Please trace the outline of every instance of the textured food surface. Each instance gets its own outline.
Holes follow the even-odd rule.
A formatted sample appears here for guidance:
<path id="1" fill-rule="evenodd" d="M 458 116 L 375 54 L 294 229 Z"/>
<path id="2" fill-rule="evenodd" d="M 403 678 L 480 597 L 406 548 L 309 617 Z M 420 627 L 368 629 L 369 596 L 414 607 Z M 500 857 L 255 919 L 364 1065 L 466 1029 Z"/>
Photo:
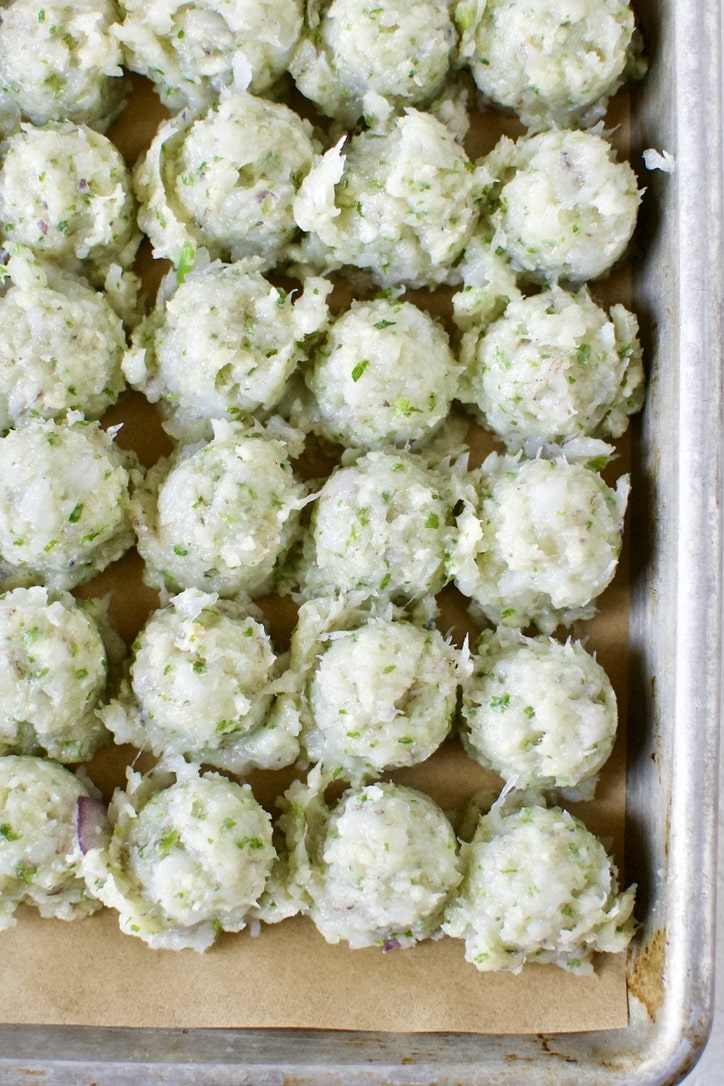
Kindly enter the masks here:
<path id="1" fill-rule="evenodd" d="M 122 1025 L 243 1026 L 300 1026 L 398 1030 L 457 1029 L 492 1032 L 603 1028 L 626 1023 L 625 981 L 620 957 L 600 960 L 595 984 L 551 969 L 526 969 L 526 991 L 518 1018 L 511 1018 L 514 977 L 481 975 L 463 962 L 458 940 L 442 939 L 402 951 L 406 936 L 382 934 L 374 915 L 371 922 L 379 946 L 353 952 L 342 946 L 327 946 L 308 919 L 296 918 L 263 930 L 263 938 L 253 939 L 248 932 L 221 936 L 210 955 L 152 955 L 141 941 L 120 935 L 116 917 L 104 914 L 81 925 L 53 925 L 50 933 L 31 916 L 7 935 L 8 974 L 23 965 L 24 991 L 7 993 L 8 1021 L 31 1021 L 41 989 L 43 1021 Z M 309 283 L 278 307 L 277 322 L 288 322 L 298 312 L 298 341 L 321 330 L 326 304 L 335 315 L 349 308 L 350 286 L 342 280 L 329 298 L 319 273 L 334 272 L 358 257 L 377 282 L 353 285 L 370 307 L 377 289 L 401 278 L 416 288 L 450 282 L 456 291 L 463 281 L 452 268 L 478 222 L 478 177 L 472 164 L 482 150 L 492 150 L 500 127 L 514 138 L 521 133 L 515 121 L 496 119 L 490 128 L 476 119 L 464 153 L 446 129 L 412 110 L 405 125 L 381 120 L 374 146 L 392 150 L 393 171 L 370 153 L 348 185 L 342 208 L 336 209 L 332 192 L 349 145 L 330 150 L 325 160 L 306 126 L 292 123 L 283 145 L 281 176 L 253 177 L 249 189 L 254 198 L 278 185 L 279 199 L 267 192 L 270 214 L 278 205 L 293 206 L 295 217 L 267 226 L 256 236 L 217 240 L 215 221 L 203 222 L 203 237 L 196 219 L 197 203 L 211 193 L 219 222 L 225 218 L 223 186 L 201 168 L 216 135 L 200 129 L 198 144 L 191 144 L 175 176 L 189 180 L 161 205 L 160 153 L 137 175 L 136 192 L 149 198 L 146 213 L 149 232 L 157 231 L 157 251 L 178 265 L 171 273 L 177 299 L 185 282 L 212 276 L 213 264 L 189 271 L 199 245 L 206 244 L 211 260 L 252 256 L 256 286 L 301 223 L 313 224 L 320 243 L 296 252 L 297 266 L 314 269 L 320 295 L 311 295 Z M 452 534 L 459 490 L 448 491 L 439 466 L 447 451 L 443 446 L 435 465 L 405 449 L 389 454 L 371 453 L 336 467 L 337 507 L 326 522 L 316 513 L 316 531 L 301 557 L 304 594 L 311 596 L 341 582 L 351 590 L 373 586 L 391 607 L 407 606 L 413 598 L 442 590 L 453 571 Z M 154 500 L 139 489 L 130 513 L 148 534 L 152 585 L 143 584 L 137 554 L 129 553 L 78 594 L 100 596 L 110 591 L 110 612 L 130 646 L 160 602 L 158 592 L 223 597 L 228 583 L 216 560 L 225 553 L 221 529 L 226 510 L 223 493 L 218 497 L 218 524 L 195 526 L 188 510 L 206 490 L 208 475 L 201 487 L 189 482 L 188 505 L 173 502 L 166 532 L 157 531 Z M 261 483 L 262 521 L 280 555 L 294 549 L 296 538 L 278 519 L 280 499 L 285 517 L 292 523 L 331 466 L 325 449 L 320 470 L 314 458 L 302 466 L 308 482 L 296 484 L 277 451 L 254 465 L 241 482 Z M 497 790 L 501 782 L 464 754 L 457 740 L 445 742 L 430 760 L 395 772 L 395 779 L 428 793 L 445 812 L 463 805 L 483 788 Z M 149 468 L 163 455 L 172 457 L 149 475 L 153 485 L 167 467 L 188 465 L 192 458 L 175 457 L 156 410 L 136 393 L 125 393 L 104 418 L 104 424 L 125 423 L 115 440 L 120 448 L 134 447 Z M 626 592 L 619 573 L 599 615 L 573 628 L 588 637 L 613 679 L 617 693 L 624 693 Z M 296 603 L 264 594 L 278 586 L 276 569 L 249 547 L 254 573 L 232 585 L 254 595 L 280 652 L 286 647 L 296 619 Z M 137 80 L 129 109 L 110 131 L 132 165 L 138 152 L 148 145 L 163 113 L 146 85 Z M 612 835 L 620 855 L 623 808 L 622 752 L 620 747 L 602 771 L 600 798 L 587 806 L 584 816 L 596 832 Z M 181 906 L 168 898 L 161 867 L 132 871 L 134 883 L 148 881 L 164 919 L 152 914 L 150 941 L 164 928 L 157 945 L 174 946 Z M 126 376 L 145 391 L 174 399 L 179 388 L 159 379 L 145 341 L 138 337 L 125 363 Z M 480 621 L 465 614 L 461 596 L 448 586 L 442 593 L 443 610 L 437 627 L 460 648 L 467 633 L 478 633 Z M 89 768 L 107 796 L 125 780 L 125 761 L 136 759 L 136 750 L 110 747 L 99 752 Z M 124 975 L 128 991 L 111 982 L 104 991 L 100 977 L 86 976 L 68 1006 L 62 980 L 72 962 L 87 954 L 108 962 L 103 976 Z M 199 945 L 217 933 L 219 912 L 231 930 L 249 922 L 253 911 L 248 901 L 259 896 L 256 885 L 247 892 L 243 907 L 224 901 L 213 917 L 201 897 L 192 905 L 205 913 Z M 209 442 L 218 446 L 238 426 L 221 389 L 227 417 L 211 433 L 199 419 L 198 400 L 190 400 L 182 425 L 199 449 Z M 358 198 L 373 219 L 380 182 L 398 195 L 395 214 L 370 241 L 366 225 L 359 231 Z M 433 313 L 448 336 L 456 336 L 450 317 L 450 289 L 415 291 L 404 298 Z M 270 774 L 265 770 L 251 775 L 255 793 L 269 809 L 292 775 Z M 260 635 L 252 677 L 260 687 L 278 678 Z M 596 298 L 608 305 L 626 301 L 625 275 L 596 286 Z M 313 975 L 325 977 L 302 1004 L 287 978 Z M 436 204 L 450 192 L 456 205 L 442 237 L 435 228 Z M 151 294 L 169 264 L 150 262 L 145 251 L 140 265 Z M 473 427 L 471 466 L 479 464 L 492 447 L 490 437 Z M 242 394 L 270 412 L 286 378 L 280 375 L 279 386 L 267 394 L 245 389 Z M 438 661 L 443 687 L 453 666 L 448 652 L 440 650 Z M 169 121 L 169 159 L 179 149 L 175 136 L 184 120 Z M 152 824 L 149 836 L 155 850 L 171 829 L 164 820 L 162 833 Z M 423 388 L 432 432 L 438 427 L 430 390 Z M 197 530 L 209 552 L 205 559 L 188 539 Z M 380 562 L 377 533 L 384 534 L 391 559 Z M 624 439 L 613 478 L 624 472 L 628 446 Z M 395 584 L 396 553 L 406 555 L 407 569 Z M 363 422 L 374 431 L 387 423 L 368 411 Z M 371 363 L 351 385 L 363 393 L 365 376 L 373 376 Z M 436 404 L 449 400 L 452 386 L 434 389 Z M 352 225 L 344 251 L 331 251 L 341 240 L 346 222 Z M 240 383 L 229 382 L 232 405 L 240 403 Z M 315 184 L 302 185 L 298 170 L 311 169 Z M 422 151 L 440 171 L 418 168 Z M 266 488 L 266 479 L 279 468 L 279 488 Z M 177 860 L 177 838 L 167 838 L 169 858 Z M 431 332 L 432 349 L 442 350 L 440 332 Z M 130 824 L 135 801 L 125 796 L 125 810 Z M 234 118 L 220 110 L 222 123 L 233 129 Z M 210 321 L 206 330 L 216 336 L 224 329 Z M 405 425 L 418 411 L 398 412 Z M 136 240 L 133 236 L 118 259 L 123 261 Z M 107 891 L 116 904 L 127 893 Z M 264 141 L 264 120 L 259 120 L 259 147 Z M 144 766 L 152 761 L 147 747 L 140 758 Z M 400 443 L 407 444 L 409 431 L 399 430 Z M 311 508 L 324 510 L 324 499 L 316 499 Z M 12 541 L 7 545 L 13 559 L 19 550 Z M 198 675 L 191 662 L 184 679 Z M 402 301 L 386 298 L 386 306 L 402 306 Z M 155 960 L 163 963 L 159 974 L 152 976 Z M 392 321 L 387 308 L 377 321 Z M 254 849 L 272 861 L 264 841 L 264 848 Z M 238 570 L 238 555 L 232 555 L 231 569 Z M 239 160 L 235 166 L 248 171 L 249 163 Z M 616 137 L 625 148 L 625 128 Z M 344 475 L 363 465 L 362 475 Z M 97 285 L 108 269 L 96 271 Z M 168 207 L 173 216 L 160 225 Z M 260 434 L 254 443 L 268 447 Z"/>

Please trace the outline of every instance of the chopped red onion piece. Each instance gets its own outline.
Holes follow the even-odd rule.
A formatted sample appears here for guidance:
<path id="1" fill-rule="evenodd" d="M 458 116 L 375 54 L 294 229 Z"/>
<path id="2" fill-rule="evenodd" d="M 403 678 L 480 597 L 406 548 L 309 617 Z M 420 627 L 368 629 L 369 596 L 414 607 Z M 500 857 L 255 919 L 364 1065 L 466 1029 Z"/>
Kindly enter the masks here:
<path id="1" fill-rule="evenodd" d="M 77 834 L 78 844 L 83 854 L 87 853 L 90 849 L 97 848 L 103 844 L 106 819 L 106 808 L 104 803 L 98 798 L 86 796 L 79 796 L 77 802 Z"/>

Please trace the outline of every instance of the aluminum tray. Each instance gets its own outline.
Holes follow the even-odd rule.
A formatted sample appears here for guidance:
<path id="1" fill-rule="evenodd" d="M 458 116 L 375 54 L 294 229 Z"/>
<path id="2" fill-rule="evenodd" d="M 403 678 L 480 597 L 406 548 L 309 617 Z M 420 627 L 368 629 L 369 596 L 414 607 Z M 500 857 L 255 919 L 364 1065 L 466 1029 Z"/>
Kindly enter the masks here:
<path id="1" fill-rule="evenodd" d="M 627 788 L 627 874 L 639 881 L 639 914 L 646 918 L 628 957 L 630 1025 L 624 1030 L 547 1036 L 430 1035 L 292 1031 L 95 1029 L 75 1027 L 0 1026 L 0 1082 L 89 1083 L 162 1083 L 338 1086 L 356 1084 L 395 1086 L 529 1086 L 613 1086 L 619 1084 L 666 1086 L 680 1081 L 697 1060 L 710 1028 L 712 1003 L 717 759 L 721 687 L 721 634 L 722 526 L 721 519 L 722 351 L 722 172 L 721 5 L 702 0 L 642 0 L 638 7 L 652 69 L 635 103 L 632 158 L 637 163 L 644 148 L 666 149 L 676 157 L 673 174 L 649 173 L 639 236 L 646 241 L 637 269 L 634 305 L 640 317 L 651 371 L 648 403 L 638 434 L 634 484 L 638 496 L 629 530 L 632 543 L 631 694 Z M 78 962 L 78 969 L 102 968 L 102 962 Z"/>

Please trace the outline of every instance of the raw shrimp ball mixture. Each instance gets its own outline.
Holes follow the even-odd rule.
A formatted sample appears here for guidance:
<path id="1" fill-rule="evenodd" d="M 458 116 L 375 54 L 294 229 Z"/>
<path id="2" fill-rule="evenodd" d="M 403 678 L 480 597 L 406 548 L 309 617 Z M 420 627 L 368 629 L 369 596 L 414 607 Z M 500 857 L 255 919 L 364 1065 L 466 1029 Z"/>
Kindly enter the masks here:
<path id="1" fill-rule="evenodd" d="M 107 906 L 117 909 L 122 932 L 137 936 L 153 948 L 207 950 L 221 930 L 238 932 L 246 926 L 250 913 L 263 890 L 276 855 L 272 842 L 271 819 L 254 797 L 249 785 L 241 785 L 214 773 L 201 774 L 192 766 L 174 781 L 171 774 L 156 773 L 143 778 L 129 770 L 128 789 L 115 791 L 109 810 L 110 836 L 106 843 L 85 853 L 82 869 L 90 890 Z"/>
<path id="2" fill-rule="evenodd" d="M 307 7 L 307 26 L 289 67 L 300 91 L 319 106 L 322 112 L 350 126 L 364 115 L 367 119 L 391 106 L 400 111 L 407 106 L 424 106 L 441 91 L 447 75 L 456 38 L 447 0 L 424 0 L 412 5 L 403 0 L 386 0 L 366 6 L 347 0 L 313 0 Z"/>
<path id="3" fill-rule="evenodd" d="M 456 651 L 437 630 L 420 628 L 409 622 L 377 619 L 351 630 L 334 632 L 323 646 L 305 690 L 303 715 L 305 719 L 304 744 L 309 759 L 357 784 L 366 778 L 379 776 L 384 770 L 416 764 L 428 758 L 447 737 L 456 709 L 458 679 Z"/>
<path id="4" fill-rule="evenodd" d="M 595 951 L 618 952 L 625 949 L 633 933 L 634 885 L 619 893 L 616 868 L 600 841 L 578 820 L 562 809 L 526 806 L 512 813 L 494 811 L 482 818 L 471 844 L 461 847 L 465 876 L 458 898 L 449 909 L 443 927 L 446 934 L 465 940 L 465 958 L 482 971 L 504 969 L 518 972 L 525 962 L 553 963 L 575 974 L 592 975 L 591 957 Z"/>
<path id="5" fill-rule="evenodd" d="M 35 261 L 28 250 L 14 250 L 7 266 L 10 286 L 0 297 L 0 433 L 31 417 L 62 417 L 70 410 L 81 410 L 87 418 L 99 418 L 126 386 L 121 367 L 126 342 L 122 322 L 103 293 L 45 263 Z"/>
<path id="6" fill-rule="evenodd" d="M 51 594 L 43 587 L 18 588 L 0 596 L 0 754 L 45 754 L 62 763 L 84 762 L 108 737 L 95 710 L 105 690 L 107 673 L 106 650 L 97 624 L 68 593 Z"/>
<path id="7" fill-rule="evenodd" d="M 294 876 L 308 898 L 306 910 L 327 942 L 345 941 L 353 948 L 376 946 L 389 950 L 409 946 L 438 934 L 444 910 L 461 878 L 456 837 L 445 815 L 429 797 L 413 789 L 389 783 L 377 783 L 346 792 L 330 814 L 321 798 L 309 797 L 309 791 L 299 782 L 286 793 L 295 810 L 286 818 L 290 840 L 297 844 Z"/>
<path id="8" fill-rule="evenodd" d="M 4 564 L 5 588 L 44 580 L 49 587 L 64 589 L 83 583 L 121 556 L 135 541 L 129 515 L 131 487 L 141 479 L 134 456 L 119 449 L 113 442 L 113 433 L 104 431 L 99 424 L 69 415 L 67 421 L 31 420 L 23 428 L 10 431 L 0 442 L 0 561 Z"/>
<path id="9" fill-rule="evenodd" d="M 350 466 L 338 468 L 323 485 L 314 506 L 311 535 L 307 540 L 306 589 L 312 594 L 361 588 L 372 594 L 413 599 L 436 594 L 448 579 L 452 530 L 452 501 L 443 474 L 427 467 L 422 459 L 407 452 L 371 451 Z"/>
<path id="10" fill-rule="evenodd" d="M 227 265 L 216 263 L 192 272 L 178 286 L 173 272 L 164 282 L 156 308 L 134 332 L 132 346 L 124 361 L 124 370 L 132 386 L 142 391 L 151 402 L 161 401 L 167 429 L 187 441 L 210 436 L 210 419 L 233 418 L 272 410 L 281 399 L 291 374 L 306 356 L 308 340 L 326 320 L 328 312 L 326 298 L 332 286 L 324 279 L 308 278 L 302 294 L 288 293 L 268 282 L 252 264 L 242 263 Z"/>
<path id="11" fill-rule="evenodd" d="M 182 447 L 169 458 L 163 458 L 148 473 L 145 486 L 135 492 L 132 513 L 138 539 L 138 549 L 146 563 L 145 575 L 149 584 L 174 591 L 192 587 L 230 597 L 243 593 L 259 595 L 272 589 L 279 564 L 297 536 L 298 512 L 305 503 L 305 489 L 295 480 L 285 444 L 259 429 L 215 420 L 213 440 Z"/>
<path id="12" fill-rule="evenodd" d="M 20 118 L 40 126 L 49 121 L 70 120 L 104 131 L 120 111 L 126 87 L 121 68 L 121 50 L 109 30 L 117 16 L 115 5 L 108 0 L 78 0 L 44 3 L 41 8 L 34 0 L 13 0 L 3 5 L 0 26 L 0 100 L 15 108 Z"/>
<path id="13" fill-rule="evenodd" d="M 453 321 L 461 332 L 483 329 L 492 321 L 503 315 L 506 307 L 510 302 L 521 297 L 517 275 L 506 258 L 503 249 L 495 250 L 492 246 L 492 230 L 489 223 L 485 223 L 473 235 L 458 266 L 463 286 L 452 297 Z"/>
<path id="14" fill-rule="evenodd" d="M 302 0 L 194 0 L 190 3 L 182 0 L 119 0 L 123 21 L 114 31 L 123 46 L 128 67 L 153 81 L 164 104 L 174 111 L 188 105 L 197 111 L 214 103 L 223 87 L 262 93 L 284 73 L 302 27 Z"/>
<path id="15" fill-rule="evenodd" d="M 578 618 L 591 617 L 595 600 L 613 578 L 621 547 L 621 533 L 629 487 L 627 476 L 622 476 L 612 490 L 595 470 L 562 458 L 525 460 L 491 454 L 475 479 L 477 495 L 459 517 L 456 582 L 463 594 L 470 596 L 483 615 L 493 623 L 523 628 L 533 622 L 543 633 L 551 633 L 559 623 L 568 624 Z"/>
<path id="16" fill-rule="evenodd" d="M 127 169 L 121 154 L 107 138 L 86 126 L 60 120 L 39 128 L 25 124 L 7 140 L 0 170 L 0 233 L 7 242 L 25 245 L 38 255 L 102 284 L 113 263 L 125 268 L 133 262 L 141 236 L 136 225 L 136 210 Z"/>
<path id="17" fill-rule="evenodd" d="M 546 637 L 529 638 L 514 630 L 484 631 L 472 660 L 473 674 L 463 681 L 462 716 L 462 738 L 469 755 L 521 789 L 532 787 L 572 787 L 595 776 L 611 753 L 617 728 L 617 707 L 615 694 L 605 671 L 578 641 L 558 642 Z"/>
<path id="18" fill-rule="evenodd" d="M 615 742 L 616 698 L 604 671 L 579 643 L 522 634 L 589 617 L 617 567 L 629 478 L 610 489 L 569 438 L 619 437 L 644 395 L 637 319 L 619 304 L 607 316 L 582 288 L 576 296 L 557 287 L 604 276 L 630 243 L 641 196 L 634 173 L 600 134 L 574 128 L 595 122 L 622 81 L 642 70 L 632 13 L 624 0 L 573 0 L 567 19 L 547 0 L 533 10 L 518 0 L 383 0 L 365 7 L 348 0 L 84 0 L 37 5 L 14 0 L 0 14 L 0 240 L 5 268 L 0 289 L 0 855 L 0 930 L 24 902 L 63 920 L 114 907 L 122 930 L 156 949 L 206 951 L 221 932 L 305 912 L 327 942 L 391 951 L 446 934 L 465 940 L 465 955 L 481 969 L 519 969 L 528 959 L 590 974 L 593 951 L 621 951 L 631 935 L 634 886 L 620 894 L 615 866 L 584 825 L 559 808 L 492 809 L 461 853 L 450 820 L 430 797 L 407 786 L 369 779 L 427 760 L 450 734 L 462 690 L 462 740 L 470 756 L 517 788 L 592 784 Z M 137 542 L 146 584 L 161 595 L 119 672 L 104 611 L 69 595 Z M 159 407 L 164 429 L 178 444 L 146 473 L 98 422 L 127 381 Z M 168 116 L 130 175 L 120 151 L 102 134 L 119 113 L 127 85 L 121 65 L 152 80 Z M 532 132 L 515 142 L 506 137 L 478 164 L 465 151 L 469 76 L 447 77 L 466 65 L 486 98 L 516 112 Z M 111 736 L 161 760 L 144 776 L 129 766 L 106 811 L 93 784 L 60 765 L 87 759 Z M 512 450 L 469 472 L 443 424 L 455 399 L 468 403 Z M 454 578 L 474 617 L 500 626 L 481 635 L 473 658 L 433 628 L 437 594 Z M 279 800 L 286 851 L 276 854 L 271 818 L 245 785 L 201 765 L 241 776 L 254 770 L 309 769 Z M 135 258 L 142 232 L 172 267 L 128 348 L 120 315 L 137 320 Z M 278 656 L 252 597 L 297 590 L 298 620 L 288 655 Z M 459 361 L 441 322 L 394 292 L 462 284 L 454 315 L 463 339 Z M 306 432 L 346 448 L 341 463 L 324 482 L 302 483 L 293 472 Z M 342 270 L 352 287 L 387 291 L 331 318 L 327 274 Z M 278 99 L 289 80 L 332 122 L 325 151 L 311 123 Z M 264 276 L 271 271 L 303 277 L 303 290 L 285 290 Z M 336 779 L 353 785 L 331 806 L 323 792 Z M 523 298 L 516 277 L 546 288 Z M 548 443 L 570 442 L 555 459 Z"/>
<path id="19" fill-rule="evenodd" d="M 284 105 L 242 93 L 230 93 L 200 118 L 183 112 L 162 124 L 135 173 L 135 188 L 141 205 L 138 222 L 151 239 L 155 257 L 166 257 L 182 269 L 189 270 L 198 248 L 204 247 L 213 258 L 236 261 L 246 257 L 259 257 L 263 269 L 279 263 L 296 231 L 292 203 L 303 178 L 312 166 L 317 145 L 313 140 L 311 126 Z"/>
<path id="20" fill-rule="evenodd" d="M 493 249 L 503 248 L 515 269 L 534 281 L 551 283 L 562 279 L 577 283 L 603 276 L 623 254 L 634 230 L 641 195 L 634 172 L 627 161 L 618 161 L 610 142 L 594 132 L 552 130 L 512 141 L 503 136 L 481 167 L 487 175 Z"/>
<path id="21" fill-rule="evenodd" d="M 643 406 L 644 378 L 636 317 L 621 305 L 614 305 L 609 316 L 593 302 L 586 288 L 573 295 L 557 288 L 511 301 L 502 316 L 484 329 L 474 328 L 463 337 L 461 356 L 468 369 L 460 397 L 479 410 L 484 425 L 514 449 L 531 442 L 559 442 L 581 435 L 619 438 L 627 427 L 629 416 Z"/>
<path id="22" fill-rule="evenodd" d="M 297 225 L 313 234 L 302 247 L 302 256 L 323 268 L 350 266 L 367 271 L 376 284 L 386 287 L 402 284 L 413 287 L 429 287 L 456 280 L 454 265 L 471 236 L 478 216 L 477 201 L 480 191 L 477 175 L 460 143 L 443 123 L 431 115 L 412 109 L 390 121 L 387 131 L 365 131 L 339 143 L 320 158 L 304 180 L 293 205 Z"/>
<path id="23" fill-rule="evenodd" d="M 16 925 L 15 911 L 21 904 L 30 904 L 37 908 L 43 917 L 69 920 L 89 915 L 100 907 L 88 892 L 80 870 L 82 855 L 78 839 L 78 805 L 90 797 L 92 786 L 64 767 L 46 758 L 10 755 L 0 758 L 0 871 L 0 931 Z"/>
<path id="24" fill-rule="evenodd" d="M 150 748 L 155 755 L 180 754 L 195 762 L 217 766 L 239 774 L 256 767 L 275 769 L 292 763 L 296 758 L 300 747 L 294 735 L 282 729 L 265 727 L 275 693 L 281 689 L 280 670 L 269 636 L 261 622 L 250 614 L 250 607 L 191 589 L 173 597 L 166 608 L 153 612 L 134 644 L 129 679 L 124 683 L 119 697 L 103 709 L 103 718 L 119 743 L 131 743 L 140 748 Z"/>
<path id="25" fill-rule="evenodd" d="M 642 74 L 634 34 L 634 16 L 627 0 L 569 0 L 564 6 L 554 0 L 539 0 L 534 5 L 522 0 L 488 0 L 482 4 L 472 0 L 458 0 L 454 15 L 461 32 L 460 55 L 470 68 L 477 86 L 490 101 L 516 111 L 527 128 L 588 126 L 604 114 L 609 97 L 620 87 L 628 75 Z"/>
<path id="26" fill-rule="evenodd" d="M 434 432 L 448 415 L 452 399 L 456 395 L 460 368 L 451 350 L 446 332 L 429 314 L 408 302 L 378 299 L 370 301 L 354 301 L 350 309 L 337 318 L 304 372 L 305 381 L 313 396 L 310 412 L 312 427 L 324 436 L 343 445 L 368 449 L 387 444 L 406 445 L 420 441 Z"/>

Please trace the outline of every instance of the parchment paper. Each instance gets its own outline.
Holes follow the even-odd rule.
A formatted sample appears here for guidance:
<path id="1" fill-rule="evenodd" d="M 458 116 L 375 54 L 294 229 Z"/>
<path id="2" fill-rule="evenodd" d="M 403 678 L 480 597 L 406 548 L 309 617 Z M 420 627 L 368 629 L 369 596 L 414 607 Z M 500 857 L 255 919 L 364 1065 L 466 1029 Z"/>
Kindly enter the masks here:
<path id="1" fill-rule="evenodd" d="M 31 909 L 19 911 L 17 927 L 1 935 L 0 1004 L 5 1022 L 144 1027 L 300 1027 L 326 1029 L 511 1033 L 547 1033 L 620 1028 L 628 1022 L 624 955 L 597 956 L 593 978 L 576 978 L 553 966 L 527 966 L 520 975 L 480 973 L 463 959 L 463 943 L 448 938 L 385 954 L 375 949 L 351 951 L 343 945 L 328 946 L 306 918 L 296 918 L 252 934 L 224 935 L 208 953 L 152 951 L 142 941 L 121 934 L 113 911 L 70 923 L 43 920 Z M 574 809 L 623 864 L 624 730 L 626 708 L 627 579 L 625 553 L 614 584 L 605 592 L 598 617 L 573 629 L 608 671 L 618 695 L 621 720 L 616 751 L 602 773 L 596 800 Z M 446 809 L 456 807 L 490 779 L 452 739 L 426 765 L 392 775 L 394 779 L 423 788 Z M 85 596 L 111 594 L 111 616 L 129 643 L 156 602 L 156 595 L 140 583 L 141 563 L 133 551 L 77 594 Z M 107 416 L 108 423 L 124 421 L 119 443 L 136 448 L 146 466 L 171 447 L 152 408 L 139 395 L 129 392 Z M 128 108 L 111 133 L 131 164 L 148 143 L 163 112 L 147 84 L 138 79 Z M 136 752 L 111 746 L 99 752 L 89 769 L 107 796 L 124 779 L 123 768 Z M 470 142 L 474 155 L 491 148 L 500 131 L 518 132 L 517 123 L 487 113 L 479 116 Z M 272 635 L 282 649 L 295 615 L 288 601 L 264 601 Z M 270 806 L 291 780 L 290 772 L 255 774 L 251 780 L 260 801 Z M 461 600 L 448 591 L 440 627 L 463 637 L 467 625 Z M 625 271 L 593 291 L 603 302 L 627 301 Z M 147 249 L 142 264 L 150 302 L 163 266 L 151 263 Z M 444 316 L 449 310 L 449 297 L 412 296 Z M 625 123 L 626 99 L 620 95 L 608 116 Z M 612 476 L 626 469 L 627 441 L 622 441 Z M 625 124 L 617 131 L 616 144 L 625 145 Z"/>

